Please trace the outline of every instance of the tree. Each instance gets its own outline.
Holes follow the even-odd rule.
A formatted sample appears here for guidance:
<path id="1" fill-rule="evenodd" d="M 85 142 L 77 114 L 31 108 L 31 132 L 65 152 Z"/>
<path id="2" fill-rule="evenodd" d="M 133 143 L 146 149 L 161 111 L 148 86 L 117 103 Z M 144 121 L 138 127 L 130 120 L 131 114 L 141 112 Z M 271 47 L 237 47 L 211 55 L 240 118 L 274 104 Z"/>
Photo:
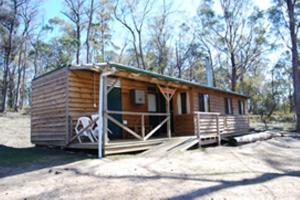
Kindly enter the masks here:
<path id="1" fill-rule="evenodd" d="M 84 3 L 87 1 L 83 0 L 64 0 L 66 9 L 66 11 L 61 12 L 73 23 L 75 27 L 74 27 L 76 39 L 76 64 L 79 64 L 80 60 L 81 40 L 81 33 L 83 29 L 82 22 L 83 24 L 82 20 L 84 13 Z"/>
<path id="2" fill-rule="evenodd" d="M 295 104 L 295 112 L 297 117 L 296 128 L 298 130 L 300 130 L 300 74 L 299 59 L 298 50 L 299 46 L 298 35 L 300 24 L 299 25 L 300 17 L 300 0 L 274 0 L 274 7 L 270 11 L 270 18 L 277 29 L 277 33 L 282 36 L 283 39 L 286 43 L 291 53 L 291 59 L 293 75 L 294 100 Z M 290 35 L 290 41 L 286 41 L 283 36 L 284 36 L 286 32 Z"/>
<path id="3" fill-rule="evenodd" d="M 231 91 L 236 91 L 238 82 L 243 80 L 243 76 L 250 68 L 260 64 L 261 57 L 266 51 L 266 26 L 263 22 L 263 13 L 246 1 L 235 1 L 219 0 L 221 8 L 220 14 L 213 10 L 213 1 L 209 0 L 206 0 L 199 8 L 198 16 L 202 29 L 199 28 L 199 32 L 200 40 L 205 47 L 205 44 L 210 55 L 213 50 L 219 59 L 219 66 L 227 68 L 227 74 L 231 87 Z"/>
<path id="4" fill-rule="evenodd" d="M 37 11 L 37 5 L 33 1 L 27 0 L 14 0 L 8 1 L 2 1 L 2 5 L 0 8 L 0 29 L 2 33 L 1 36 L 1 50 L 4 54 L 3 59 L 3 77 L 2 84 L 0 112 L 6 111 L 5 110 L 7 102 L 11 109 L 17 103 L 14 101 L 18 101 L 19 85 L 21 81 L 21 72 L 25 70 L 21 69 L 21 64 L 24 59 L 23 53 L 26 48 L 25 44 L 28 40 L 30 29 Z M 15 84 L 15 76 L 16 70 L 18 75 L 17 82 L 17 87 Z"/>
<path id="5" fill-rule="evenodd" d="M 116 4 L 114 8 L 114 15 L 117 21 L 119 21 L 130 33 L 132 37 L 132 45 L 135 53 L 136 61 L 137 66 L 143 68 L 143 69 L 147 69 L 147 68 L 144 57 L 143 48 L 143 42 L 142 35 L 144 24 L 145 21 L 147 16 L 150 12 L 152 7 L 152 1 L 150 0 L 143 1 L 139 0 L 130 0 L 119 2 L 121 1 L 117 0 Z"/>
<path id="6" fill-rule="evenodd" d="M 15 48 L 14 37 L 16 31 L 15 31 L 17 27 L 19 22 L 18 19 L 18 15 L 19 9 L 22 4 L 22 3 L 16 0 L 15 0 L 11 2 L 6 1 L 4 2 L 5 6 L 1 6 L 0 9 L 1 16 L 0 20 L 2 33 L 3 49 L 4 56 L 3 67 L 2 93 L 0 112 L 4 112 L 5 111 L 6 101 L 8 86 L 8 80 L 10 68 L 10 64 L 13 62 L 16 46 Z"/>
<path id="7" fill-rule="evenodd" d="M 160 14 L 156 16 L 154 16 L 150 26 L 150 32 L 151 37 L 150 42 L 150 48 L 154 55 L 154 60 L 151 69 L 152 70 L 158 71 L 159 73 L 164 74 L 164 72 L 168 64 L 168 62 L 170 55 L 170 49 L 168 46 L 169 39 L 170 41 L 172 28 L 170 24 L 170 18 L 173 12 L 172 9 L 172 4 L 167 4 L 165 0 L 163 0 L 163 1 Z"/>
<path id="8" fill-rule="evenodd" d="M 108 46 L 113 45 L 112 40 L 111 42 L 112 37 L 110 25 L 111 21 L 113 20 L 112 15 L 113 9 L 113 5 L 111 0 L 101 0 L 98 8 L 96 13 L 96 17 L 97 21 L 94 25 L 94 26 L 93 40 L 95 48 L 94 52 L 98 52 L 97 49 L 100 49 L 101 57 L 100 59 L 103 63 L 105 60 L 105 53 Z M 99 57 L 99 53 L 96 54 L 98 54 Z"/>
<path id="9" fill-rule="evenodd" d="M 179 33 L 175 43 L 175 63 L 174 65 L 177 70 L 177 77 L 179 78 L 183 78 L 183 75 L 184 69 L 186 66 L 186 62 L 187 62 L 190 55 L 191 55 L 190 52 L 192 49 L 193 45 L 193 35 L 191 39 L 190 36 L 192 34 L 188 34 L 186 33 L 190 33 L 190 28 L 186 23 L 182 23 L 179 27 Z"/>
<path id="10" fill-rule="evenodd" d="M 86 47 L 86 63 L 90 63 L 91 59 L 90 58 L 90 41 L 91 29 L 93 24 L 93 20 L 95 9 L 95 7 L 94 0 L 90 0 L 90 5 L 86 12 L 88 19 L 87 26 L 86 39 L 85 43 Z"/>

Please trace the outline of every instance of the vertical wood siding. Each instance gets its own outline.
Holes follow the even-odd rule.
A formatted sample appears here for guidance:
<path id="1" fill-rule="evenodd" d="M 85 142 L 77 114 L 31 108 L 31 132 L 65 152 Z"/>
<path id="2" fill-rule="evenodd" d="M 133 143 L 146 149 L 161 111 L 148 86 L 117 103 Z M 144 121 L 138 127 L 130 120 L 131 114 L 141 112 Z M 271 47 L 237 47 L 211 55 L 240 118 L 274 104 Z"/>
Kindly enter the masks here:
<path id="1" fill-rule="evenodd" d="M 31 121 L 31 139 L 32 143 L 36 144 L 55 145 L 64 145 L 66 142 L 66 128 L 67 120 L 66 116 L 67 88 L 67 68 L 62 68 L 50 74 L 44 76 L 32 81 L 32 98 Z"/>

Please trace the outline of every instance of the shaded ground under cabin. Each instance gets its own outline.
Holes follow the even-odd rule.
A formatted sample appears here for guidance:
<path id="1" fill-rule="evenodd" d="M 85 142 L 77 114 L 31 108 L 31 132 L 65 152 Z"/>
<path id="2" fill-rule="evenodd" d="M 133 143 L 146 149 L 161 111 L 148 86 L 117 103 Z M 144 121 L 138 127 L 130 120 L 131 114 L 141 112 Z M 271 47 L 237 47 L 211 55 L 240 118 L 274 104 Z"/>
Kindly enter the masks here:
<path id="1" fill-rule="evenodd" d="M 45 74 L 32 80 L 31 140 L 35 145 L 57 146 L 70 148 L 99 149 L 99 154 L 110 154 L 126 152 L 147 150 L 155 145 L 160 145 L 168 142 L 170 148 L 180 146 L 184 149 L 199 143 L 199 145 L 220 143 L 221 139 L 229 135 L 246 133 L 249 128 L 249 119 L 247 113 L 247 96 L 216 88 L 139 69 L 114 63 L 103 63 L 90 65 L 67 66 Z M 88 124 L 84 125 L 84 118 Z"/>

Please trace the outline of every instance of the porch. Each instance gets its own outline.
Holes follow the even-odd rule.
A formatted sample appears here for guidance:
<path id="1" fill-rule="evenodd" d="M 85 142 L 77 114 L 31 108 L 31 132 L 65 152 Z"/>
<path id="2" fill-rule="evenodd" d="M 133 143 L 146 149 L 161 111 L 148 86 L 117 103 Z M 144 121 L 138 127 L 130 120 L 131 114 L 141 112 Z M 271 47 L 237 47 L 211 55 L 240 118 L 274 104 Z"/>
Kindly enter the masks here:
<path id="1" fill-rule="evenodd" d="M 220 144 L 222 135 L 233 133 L 230 129 L 231 125 L 237 130 L 235 122 L 241 116 L 226 116 L 216 112 L 193 112 L 197 110 L 195 97 L 197 93 L 192 87 L 176 82 L 161 80 L 156 78 L 143 76 L 132 72 L 116 71 L 113 69 L 92 72 L 89 70 L 83 72 L 82 69 L 73 68 L 69 76 L 71 81 L 69 85 L 70 97 L 68 113 L 68 122 L 69 126 L 68 130 L 67 147 L 77 148 L 98 149 L 100 158 L 103 152 L 107 155 L 110 152 L 123 152 L 142 151 L 169 141 L 175 139 L 186 137 L 191 140 L 194 145 L 199 143 L 199 146 L 214 143 Z M 89 142 L 77 144 L 77 138 L 87 129 L 97 127 L 99 136 L 97 144 Z M 78 133 L 74 134 L 74 124 L 81 116 L 90 116 L 97 112 L 98 117 L 94 118 L 89 126 L 83 129 Z M 84 79 L 85 85 L 78 85 L 78 83 Z M 217 95 L 216 99 L 218 104 L 221 102 Z M 211 107 L 214 109 L 220 107 Z"/>
<path id="2" fill-rule="evenodd" d="M 120 153 L 138 152 L 145 151 L 156 148 L 160 146 L 168 146 L 167 151 L 186 150 L 196 145 L 200 147 L 204 145 L 215 144 L 221 145 L 221 139 L 237 134 L 245 133 L 249 130 L 248 123 L 248 117 L 244 116 L 237 116 L 221 115 L 220 113 L 206 112 L 194 112 L 193 114 L 179 115 L 173 117 L 177 120 L 190 120 L 193 124 L 186 128 L 183 122 L 182 130 L 186 130 L 185 134 L 181 136 L 175 135 L 174 132 L 169 134 L 165 134 L 165 137 L 154 137 L 152 136 L 164 126 L 170 119 L 170 114 L 166 113 L 143 113 L 133 112 L 111 111 L 106 111 L 104 115 L 106 120 L 112 122 L 112 123 L 128 133 L 132 136 L 130 139 L 117 139 L 110 140 L 108 134 L 109 134 L 108 127 L 105 135 L 103 148 L 102 151 L 104 155 L 108 155 Z M 140 128 L 134 129 L 128 125 L 120 122 L 116 119 L 116 115 L 121 115 L 138 116 L 140 119 Z M 96 141 L 95 143 L 88 142 L 86 143 L 70 143 L 67 147 L 77 149 L 99 149 L 99 145 Z M 165 118 L 155 127 L 146 132 L 145 119 L 150 116 L 163 117 Z M 94 126 L 97 123 L 98 119 L 94 119 L 90 125 L 90 127 Z M 79 135 L 75 135 L 72 140 L 73 142 Z"/>

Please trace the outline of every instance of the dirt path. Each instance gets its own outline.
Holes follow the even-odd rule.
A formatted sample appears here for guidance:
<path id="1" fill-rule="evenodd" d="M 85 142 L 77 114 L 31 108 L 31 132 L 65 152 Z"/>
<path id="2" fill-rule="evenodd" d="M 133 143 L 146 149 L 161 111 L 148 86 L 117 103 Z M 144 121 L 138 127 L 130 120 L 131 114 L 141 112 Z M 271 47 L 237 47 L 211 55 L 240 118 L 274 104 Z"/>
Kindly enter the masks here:
<path id="1" fill-rule="evenodd" d="M 39 149 L 35 153 L 29 152 L 30 162 L 15 160 L 8 162 L 0 162 L 0 171 L 11 169 L 0 178 L 0 199 L 80 199 L 84 198 L 95 199 L 300 199 L 300 139 L 288 137 L 281 137 L 266 141 L 254 143 L 237 147 L 215 147 L 178 153 L 167 157 L 148 157 L 128 155 L 108 157 L 102 160 L 84 157 L 80 155 L 54 150 Z"/>

